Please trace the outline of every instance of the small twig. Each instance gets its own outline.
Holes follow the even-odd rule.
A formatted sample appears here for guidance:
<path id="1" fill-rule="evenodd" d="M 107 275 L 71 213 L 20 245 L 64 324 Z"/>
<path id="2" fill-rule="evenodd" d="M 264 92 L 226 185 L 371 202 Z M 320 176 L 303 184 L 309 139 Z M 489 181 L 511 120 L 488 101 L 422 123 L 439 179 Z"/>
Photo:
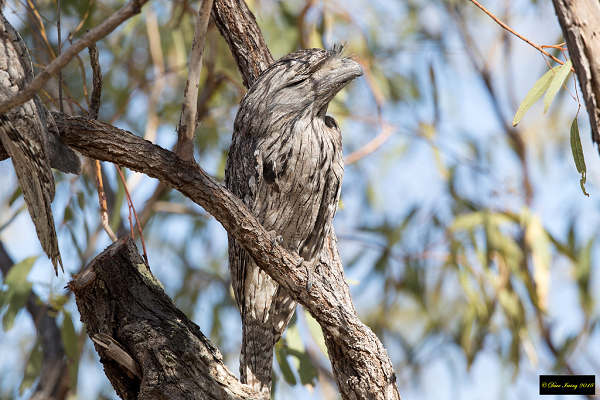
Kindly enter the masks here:
<path id="1" fill-rule="evenodd" d="M 61 19 L 60 21 L 61 13 L 61 4 L 60 0 L 57 0 L 57 31 L 58 51 L 58 55 L 60 58 L 62 48 L 61 29 Z M 64 113 L 64 107 L 62 99 L 62 68 L 58 73 L 58 81 L 59 103 L 59 108 L 61 113 Z"/>
<path id="2" fill-rule="evenodd" d="M 469 0 L 489 16 L 497 23 L 506 30 L 530 45 L 536 49 L 544 55 L 550 58 L 556 62 L 562 65 L 564 63 L 544 50 L 543 48 L 553 47 L 555 46 L 541 46 L 534 43 L 528 39 L 513 30 L 478 2 L 475 0 Z"/>
<path id="3" fill-rule="evenodd" d="M 55 75 L 63 68 L 81 51 L 92 43 L 96 42 L 109 34 L 122 23 L 140 12 L 141 8 L 148 0 L 131 0 L 130 2 L 98 26 L 91 30 L 78 40 L 45 68 L 41 70 L 29 84 L 17 93 L 4 101 L 0 102 L 0 114 L 4 114 L 9 110 L 23 104 L 35 96 L 44 84 Z"/>
<path id="4" fill-rule="evenodd" d="M 93 75 L 93 87 L 89 109 L 89 116 L 93 119 L 97 119 L 99 114 L 100 100 L 102 88 L 102 75 L 99 60 L 99 53 L 96 44 L 92 43 L 88 48 Z M 102 227 L 114 243 L 118 240 L 111 227 L 110 228 L 106 199 L 106 195 L 104 190 L 101 169 L 101 165 L 99 160 L 94 160 L 94 164 L 96 176 L 96 181 L 98 193 L 101 212 Z"/>
<path id="5" fill-rule="evenodd" d="M 99 54 L 96 43 L 92 43 L 88 48 L 90 58 L 90 62 L 93 74 L 93 87 L 89 109 L 89 117 L 93 119 L 97 119 L 99 114 L 100 103 L 103 80 L 102 79 L 102 74 L 99 61 Z"/>
<path id="6" fill-rule="evenodd" d="M 143 256 L 147 266 L 149 266 L 145 243 L 142 230 L 140 225 L 138 216 L 129 193 L 123 173 L 120 167 L 116 163 L 115 166 L 119 174 L 121 180 L 123 184 L 128 204 L 129 212 L 129 217 L 131 232 L 132 239 L 134 239 L 133 224 L 131 216 L 131 210 L 136 218 L 136 223 L 140 237 L 143 249 Z"/>
<path id="7" fill-rule="evenodd" d="M 94 164 L 96 177 L 96 181 L 98 193 L 100 207 L 101 213 L 102 226 L 110 238 L 111 238 L 112 242 L 116 242 L 118 240 L 116 236 L 110 226 L 109 222 L 105 191 L 104 190 L 101 169 L 100 160 L 94 160 Z"/>
<path id="8" fill-rule="evenodd" d="M 200 6 L 197 23 L 195 30 L 192 46 L 190 53 L 188 78 L 184 92 L 184 99 L 182 103 L 182 109 L 178 129 L 178 140 L 175 152 L 182 158 L 189 161 L 193 161 L 193 140 L 197 127 L 197 105 L 200 77 L 202 66 L 202 60 L 208 24 L 212 7 L 213 0 L 203 0 Z"/>
<path id="9" fill-rule="evenodd" d="M 384 122 L 382 126 L 382 131 L 374 138 L 366 144 L 357 150 L 351 153 L 344 158 L 344 164 L 347 165 L 354 163 L 381 147 L 392 135 L 395 129 L 390 125 Z"/>

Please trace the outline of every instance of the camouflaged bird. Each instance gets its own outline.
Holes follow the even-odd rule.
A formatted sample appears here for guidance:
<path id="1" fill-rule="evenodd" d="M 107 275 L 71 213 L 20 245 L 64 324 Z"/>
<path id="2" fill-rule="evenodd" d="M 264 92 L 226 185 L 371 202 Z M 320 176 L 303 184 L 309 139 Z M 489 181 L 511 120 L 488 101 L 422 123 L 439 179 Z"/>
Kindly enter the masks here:
<path id="1" fill-rule="evenodd" d="M 264 71 L 242 100 L 234 124 L 234 132 L 226 166 L 225 180 L 227 188 L 241 199 L 267 231 L 279 239 L 283 247 L 305 259 L 308 270 L 315 266 L 337 209 L 343 175 L 342 136 L 336 121 L 326 114 L 329 103 L 342 88 L 362 74 L 361 66 L 343 55 L 343 46 L 335 45 L 331 50 L 313 49 L 296 51 L 281 58 Z M 268 396 L 271 386 L 273 349 L 292 317 L 296 304 L 281 287 L 256 265 L 254 261 L 233 238 L 229 236 L 229 265 L 235 297 L 242 317 L 242 344 L 240 360 L 241 380 Z"/>
<path id="2" fill-rule="evenodd" d="M 52 116 L 36 95 L 34 98 L 0 116 L 0 160 L 10 157 L 12 161 L 23 196 L 36 229 L 37 234 L 43 249 L 53 263 L 56 274 L 58 264 L 62 265 L 51 207 L 55 192 L 54 181 L 51 166 L 65 172 L 78 174 L 82 171 L 79 158 L 60 138 Z M 22 38 L 0 11 L 0 101 L 6 100 L 30 83 L 33 78 L 33 70 L 29 53 Z"/>

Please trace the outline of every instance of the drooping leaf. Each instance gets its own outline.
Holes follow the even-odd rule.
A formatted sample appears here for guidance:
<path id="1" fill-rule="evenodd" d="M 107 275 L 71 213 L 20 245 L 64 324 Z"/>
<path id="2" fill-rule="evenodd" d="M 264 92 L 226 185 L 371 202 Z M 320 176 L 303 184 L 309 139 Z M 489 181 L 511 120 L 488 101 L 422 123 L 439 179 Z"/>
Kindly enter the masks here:
<path id="1" fill-rule="evenodd" d="M 42 354 L 41 347 L 38 341 L 34 346 L 30 353 L 29 358 L 24 371 L 24 375 L 20 385 L 19 390 L 21 396 L 25 390 L 31 387 L 38 377 L 42 366 Z"/>
<path id="2" fill-rule="evenodd" d="M 318 378 L 318 370 L 314 365 L 306 352 L 301 352 L 297 350 L 292 349 L 288 349 L 288 354 L 296 357 L 299 363 L 298 372 L 300 376 L 301 382 L 304 385 L 308 385 L 315 386 Z"/>
<path id="3" fill-rule="evenodd" d="M 279 366 L 284 378 L 287 383 L 294 386 L 297 382 L 295 377 L 286 357 L 288 353 L 286 348 L 280 340 L 275 347 L 275 355 Z"/>
<path id="4" fill-rule="evenodd" d="M 60 328 L 61 332 L 61 336 L 66 355 L 67 355 L 67 363 L 69 371 L 70 384 L 74 387 L 76 387 L 78 374 L 79 354 L 78 336 L 75 331 L 71 316 L 69 313 L 65 312 L 63 323 Z"/>
<path id="5" fill-rule="evenodd" d="M 542 224 L 539 216 L 531 216 L 526 228 L 525 239 L 531 250 L 533 265 L 533 279 L 535 283 L 535 289 L 538 301 L 538 305 L 541 310 L 546 310 L 547 301 L 550 287 L 550 264 L 551 260 L 550 247 L 550 240 L 547 233 Z"/>
<path id="6" fill-rule="evenodd" d="M 513 122 L 513 126 L 516 126 L 521 120 L 525 114 L 531 107 L 535 103 L 536 103 L 547 90 L 551 82 L 559 68 L 560 67 L 554 67 L 554 68 L 546 72 L 533 86 L 528 93 L 525 98 L 521 103 L 514 117 Z"/>
<path id="7" fill-rule="evenodd" d="M 588 241 L 587 245 L 582 248 L 578 255 L 575 267 L 575 276 L 579 289 L 579 293 L 580 303 L 585 313 L 589 315 L 594 310 L 594 303 L 592 293 L 590 289 L 590 277 L 592 269 L 592 251 L 595 237 L 593 237 Z"/>
<path id="8" fill-rule="evenodd" d="M 314 318 L 305 310 L 305 314 L 308 327 L 311 334 L 314 340 L 317 344 L 324 355 L 328 358 L 328 354 L 324 339 L 323 333 L 320 326 Z"/>
<path id="9" fill-rule="evenodd" d="M 31 290 L 32 284 L 26 280 L 29 273 L 37 257 L 30 257 L 14 265 L 7 274 L 3 284 L 8 285 L 8 289 L 2 293 L 0 305 L 9 305 L 2 319 L 3 330 L 9 330 L 12 328 L 14 319 L 19 311 L 24 307 Z"/>
<path id="10" fill-rule="evenodd" d="M 586 183 L 586 175 L 587 171 L 583 153 L 579 131 L 577 122 L 577 118 L 575 118 L 572 124 L 570 134 L 570 140 L 573 156 L 576 166 L 577 170 L 581 175 L 580 184 L 582 191 L 585 195 L 589 197 L 589 194 L 586 192 L 584 184 Z"/>
<path id="11" fill-rule="evenodd" d="M 568 75 L 571 70 L 572 66 L 572 60 L 567 60 L 559 69 L 556 74 L 552 80 L 544 98 L 544 114 L 546 113 L 549 107 Z"/>

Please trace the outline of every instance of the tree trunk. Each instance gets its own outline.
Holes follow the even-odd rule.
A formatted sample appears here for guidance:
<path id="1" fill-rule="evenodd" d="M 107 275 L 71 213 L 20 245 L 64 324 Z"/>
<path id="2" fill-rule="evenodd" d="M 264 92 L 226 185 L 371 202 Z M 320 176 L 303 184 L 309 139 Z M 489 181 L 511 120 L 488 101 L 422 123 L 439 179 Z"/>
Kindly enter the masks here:
<path id="1" fill-rule="evenodd" d="M 553 0 L 554 7 L 566 41 L 570 56 L 573 62 L 589 115 L 593 141 L 600 146 L 600 2 L 596 0 Z"/>

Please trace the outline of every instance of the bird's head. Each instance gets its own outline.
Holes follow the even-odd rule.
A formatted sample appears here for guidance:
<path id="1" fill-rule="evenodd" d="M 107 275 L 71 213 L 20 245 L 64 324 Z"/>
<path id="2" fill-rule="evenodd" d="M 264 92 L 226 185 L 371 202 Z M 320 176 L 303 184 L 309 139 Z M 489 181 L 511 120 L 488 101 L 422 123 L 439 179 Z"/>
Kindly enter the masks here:
<path id="1" fill-rule="evenodd" d="M 260 124 L 264 129 L 264 117 L 268 117 L 269 121 L 303 118 L 320 118 L 324 120 L 329 103 L 340 90 L 353 80 L 363 74 L 361 67 L 349 57 L 343 57 L 344 45 L 336 44 L 330 50 L 316 49 L 299 50 L 282 57 L 264 71 L 245 96 L 240 105 L 243 115 L 235 122 L 246 123 L 257 117 L 263 119 Z"/>

